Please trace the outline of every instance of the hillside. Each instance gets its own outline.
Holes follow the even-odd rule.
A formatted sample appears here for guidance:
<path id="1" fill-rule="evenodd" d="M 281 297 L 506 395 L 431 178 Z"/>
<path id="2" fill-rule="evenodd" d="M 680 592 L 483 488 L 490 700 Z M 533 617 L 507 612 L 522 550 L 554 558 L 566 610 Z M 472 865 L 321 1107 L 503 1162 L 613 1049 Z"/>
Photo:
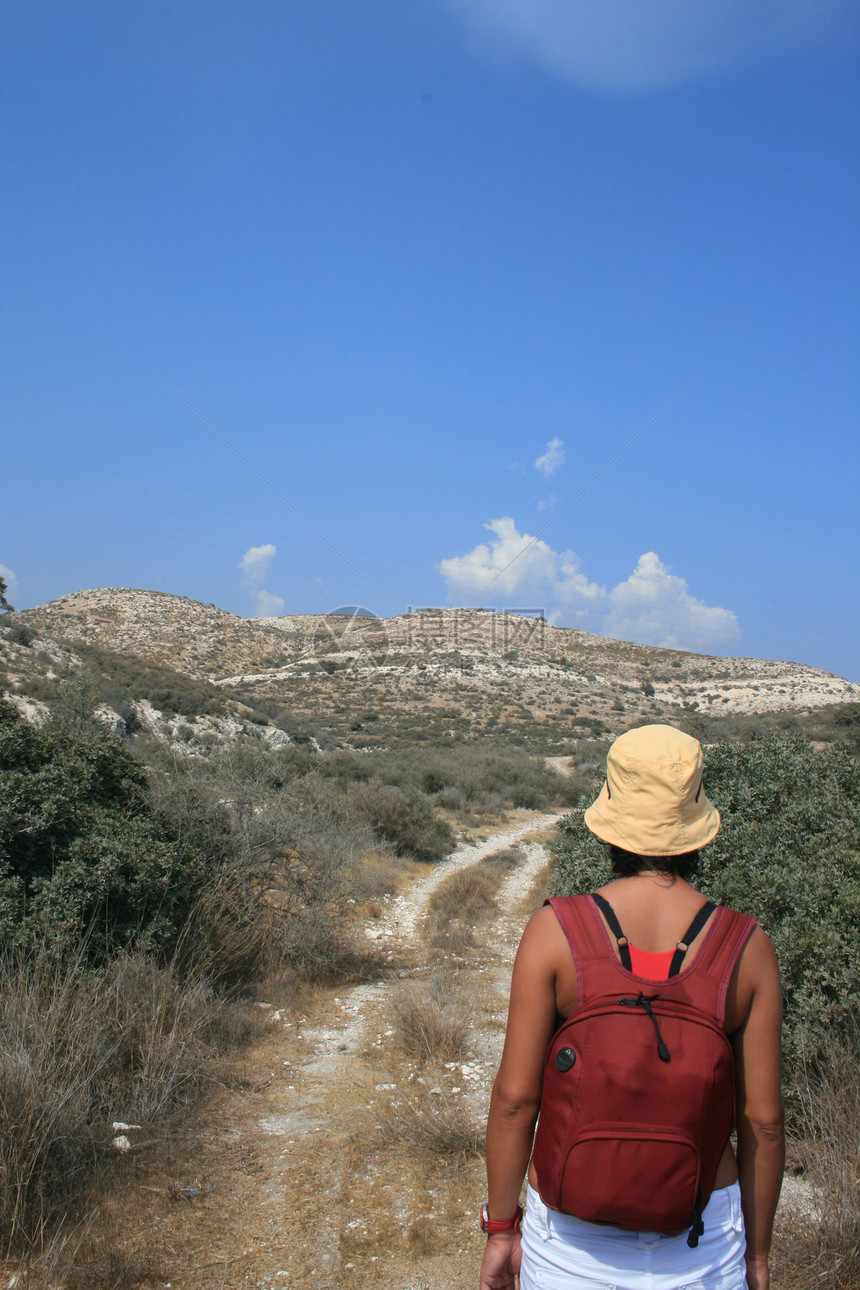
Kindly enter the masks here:
<path id="1" fill-rule="evenodd" d="M 16 619 L 30 625 L 40 633 L 75 643 L 92 644 L 170 667 L 194 678 L 219 677 L 236 670 L 275 666 L 280 660 L 281 638 L 261 623 L 249 622 L 211 605 L 167 593 L 123 588 L 106 588 L 80 591 L 16 615 Z"/>
<path id="2" fill-rule="evenodd" d="M 385 744 L 399 738 L 444 739 L 480 734 L 518 740 L 538 738 L 551 747 L 573 736 L 619 731 L 637 720 L 735 718 L 757 714 L 806 713 L 825 706 L 860 702 L 860 686 L 803 664 L 744 658 L 723 658 L 621 642 L 519 616 L 480 609 L 427 609 L 389 619 L 342 615 L 302 615 L 244 620 L 214 606 L 160 592 L 107 588 L 79 592 L 13 617 L 41 635 L 75 646 L 95 646 L 166 668 L 262 709 L 285 708 L 360 746 Z"/>

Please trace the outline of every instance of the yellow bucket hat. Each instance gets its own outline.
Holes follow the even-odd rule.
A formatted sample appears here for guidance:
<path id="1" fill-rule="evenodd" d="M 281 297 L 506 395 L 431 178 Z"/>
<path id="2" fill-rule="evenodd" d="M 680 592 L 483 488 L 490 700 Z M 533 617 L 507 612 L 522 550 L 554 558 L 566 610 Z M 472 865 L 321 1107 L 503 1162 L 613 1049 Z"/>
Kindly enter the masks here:
<path id="1" fill-rule="evenodd" d="M 597 799 L 584 813 L 585 825 L 601 840 L 642 856 L 680 855 L 704 846 L 716 836 L 720 826 L 720 814 L 706 796 L 703 787 L 703 753 L 699 741 L 668 725 L 656 724 L 629 730 L 615 740 L 607 756 L 606 781 Z"/>

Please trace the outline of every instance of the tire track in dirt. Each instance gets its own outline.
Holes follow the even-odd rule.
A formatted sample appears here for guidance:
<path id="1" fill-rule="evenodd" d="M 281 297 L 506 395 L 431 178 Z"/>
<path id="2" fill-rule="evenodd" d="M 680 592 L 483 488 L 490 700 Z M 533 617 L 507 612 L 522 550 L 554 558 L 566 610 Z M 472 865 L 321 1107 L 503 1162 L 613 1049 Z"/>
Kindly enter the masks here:
<path id="1" fill-rule="evenodd" d="M 331 1024 L 306 1028 L 301 1036 L 314 1052 L 301 1065 L 302 1093 L 308 1107 L 318 1107 L 319 1120 L 305 1127 L 305 1134 L 327 1128 L 330 1144 L 338 1139 L 338 1123 L 355 1124 L 355 1113 L 368 1110 L 367 1095 L 393 1092 L 402 1083 L 402 1072 L 392 1079 L 389 1066 L 405 1064 L 387 1051 L 393 1033 L 386 1015 L 387 998 L 397 976 L 343 990 L 332 1000 L 338 1011 Z M 560 813 L 536 815 L 503 828 L 479 843 L 461 845 L 447 859 L 433 866 L 427 876 L 391 898 L 380 917 L 366 924 L 365 935 L 377 945 L 388 961 L 401 962 L 399 977 L 420 973 L 426 965 L 426 952 L 419 939 L 421 921 L 434 891 L 455 871 L 471 867 L 503 848 L 515 846 L 528 836 L 551 828 Z M 463 1095 L 478 1122 L 483 1118 L 489 1086 L 500 1052 L 500 1030 L 490 1031 L 489 1052 L 484 1033 L 474 1029 L 469 1039 L 482 1050 L 465 1062 L 449 1064 L 449 1092 Z M 403 1281 L 388 1250 L 369 1258 L 380 1267 L 371 1268 L 357 1256 L 340 1262 L 339 1279 L 307 1281 L 308 1287 L 371 1285 L 374 1272 L 389 1290 L 425 1285 L 415 1280 L 414 1265 Z M 328 1193 L 334 1202 L 330 1217 L 322 1207 L 317 1228 L 319 1257 L 330 1277 L 335 1271 L 335 1254 L 343 1234 L 342 1211 L 355 1199 L 347 1194 L 353 1182 L 338 1169 L 336 1178 L 329 1174 Z M 516 902 L 531 885 L 533 875 L 547 863 L 546 851 L 540 843 L 527 846 L 527 860 L 507 878 L 498 894 L 500 916 L 509 918 Z M 499 1020 L 505 1014 L 511 964 L 493 979 Z M 392 1215 L 401 1224 L 408 1220 L 406 1195 L 398 1198 L 395 1184 L 379 1178 L 376 1185 L 392 1192 Z M 332 1108 L 332 1090 L 347 1089 L 355 1099 L 353 1107 L 346 1102 Z M 361 1058 L 367 1078 L 357 1082 L 354 1075 L 357 1056 Z M 346 1220 L 353 1232 L 363 1226 L 360 1218 Z M 418 1074 L 413 1065 L 408 1077 Z"/>
<path id="2" fill-rule="evenodd" d="M 416 1260 L 397 1253 L 403 1239 L 390 1241 L 374 1255 L 362 1249 L 360 1239 L 365 1226 L 361 1217 L 343 1219 L 344 1211 L 356 1208 L 349 1190 L 359 1191 L 344 1164 L 354 1154 L 347 1150 L 342 1161 L 322 1162 L 368 1109 L 368 1095 L 389 1094 L 403 1082 L 403 1059 L 389 1052 L 392 1033 L 386 1014 L 387 997 L 396 977 L 355 986 L 338 993 L 331 1001 L 337 1011 L 330 1023 L 301 1030 L 300 1039 L 311 1051 L 293 1067 L 305 1121 L 303 1131 L 291 1132 L 287 1145 L 294 1150 L 312 1135 L 319 1174 L 325 1179 L 325 1203 L 319 1205 L 314 1235 L 316 1269 L 308 1280 L 309 1259 L 301 1271 L 293 1258 L 287 1260 L 301 1279 L 294 1284 L 317 1288 L 375 1284 L 411 1290 L 426 1283 L 415 1277 Z M 365 933 L 388 959 L 403 963 L 400 975 L 411 975 L 426 967 L 426 952 L 419 939 L 421 921 L 433 892 L 455 871 L 473 866 L 488 856 L 552 826 L 559 816 L 554 813 L 535 815 L 497 831 L 481 842 L 462 845 L 417 882 L 391 899 L 380 918 L 367 924 Z M 497 953 L 492 955 L 489 1027 L 476 1021 L 470 1036 L 472 1052 L 467 1062 L 451 1064 L 442 1084 L 444 1096 L 463 1096 L 478 1123 L 483 1118 L 490 1084 L 500 1052 L 513 949 L 509 947 L 506 963 L 496 966 Z M 509 875 L 498 894 L 500 920 L 510 921 L 514 907 L 548 857 L 542 844 L 528 845 L 526 863 Z M 392 1227 L 414 1226 L 415 1188 L 401 1189 L 396 1178 L 380 1177 L 373 1180 L 374 1190 L 390 1193 Z M 355 1249 L 345 1251 L 352 1257 L 337 1259 L 345 1228 L 355 1236 Z M 493 921 L 493 938 L 499 948 L 509 943 L 498 921 Z M 427 1214 L 433 1214 L 434 1197 L 427 1193 Z M 435 1269 L 434 1289 L 444 1285 Z M 341 1100 L 336 1093 L 339 1089 L 349 1090 Z M 462 1285 L 458 1273 L 450 1286 Z M 411 1068 L 406 1079 L 419 1073 Z"/>

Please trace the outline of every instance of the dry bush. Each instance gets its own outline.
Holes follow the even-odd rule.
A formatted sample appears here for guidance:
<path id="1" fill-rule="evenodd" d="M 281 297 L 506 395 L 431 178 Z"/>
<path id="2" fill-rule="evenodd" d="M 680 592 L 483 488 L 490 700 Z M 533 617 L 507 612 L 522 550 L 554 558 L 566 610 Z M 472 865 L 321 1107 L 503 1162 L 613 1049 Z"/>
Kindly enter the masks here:
<path id="1" fill-rule="evenodd" d="M 809 1192 L 806 1208 L 795 1205 L 778 1221 L 775 1244 L 775 1258 L 782 1283 L 791 1290 L 855 1290 L 860 1283 L 860 1033 L 855 1033 L 846 1041 L 837 1041 L 817 1069 L 806 1077 L 798 1090 L 801 1118 L 797 1138 L 791 1146 L 802 1165 L 802 1180 Z"/>
<path id="2" fill-rule="evenodd" d="M 105 1131 L 108 1112 L 104 1095 L 117 1049 L 116 1039 L 97 1021 L 100 990 L 81 970 L 64 973 L 43 961 L 24 965 L 7 958 L 0 965 L 0 1030 L 4 1036 L 0 1059 L 0 1106 L 4 1125 L 0 1142 L 0 1222 L 10 1244 L 36 1236 L 43 1224 L 62 1214 L 67 1198 L 92 1170 L 97 1158 L 97 1136 Z"/>
<path id="3" fill-rule="evenodd" d="M 122 954 L 110 966 L 101 985 L 101 1005 L 114 1031 L 116 1051 L 110 1095 L 112 1105 L 120 1111 L 118 1119 L 152 1122 L 193 1101 L 201 1084 L 212 1072 L 208 1069 L 211 1059 L 230 1051 L 257 1033 L 263 1023 L 244 1004 L 215 993 L 204 975 L 181 975 L 175 962 L 162 966 L 142 955 Z"/>
<path id="4" fill-rule="evenodd" d="M 384 897 L 394 893 L 401 887 L 404 871 L 403 863 L 377 849 L 361 856 L 353 868 L 350 886 L 351 898 L 359 906 L 380 901 Z"/>
<path id="5" fill-rule="evenodd" d="M 123 954 L 101 975 L 86 969 L 83 958 L 63 967 L 43 953 L 24 958 L 8 956 L 0 961 L 0 1106 L 4 1128 L 0 1141 L 0 1222 L 10 1248 L 48 1239 L 56 1222 L 68 1220 L 84 1190 L 89 1189 L 110 1158 L 110 1126 L 113 1120 L 144 1124 L 189 1102 L 211 1069 L 211 1059 L 237 1038 L 237 1006 L 216 999 L 202 979 L 182 980 L 174 965 L 158 966 L 141 954 Z"/>
<path id="6" fill-rule="evenodd" d="M 420 1085 L 415 1085 L 408 1094 L 399 1091 L 371 1105 L 376 1135 L 387 1145 L 404 1144 L 414 1151 L 425 1153 L 434 1159 L 451 1158 L 463 1160 L 483 1154 L 483 1135 L 475 1126 L 462 1103 L 454 1098 L 431 1094 Z"/>
<path id="7" fill-rule="evenodd" d="M 480 868 L 493 870 L 501 876 L 507 875 L 524 863 L 526 856 L 524 849 L 517 844 L 500 850 L 484 858 Z"/>
<path id="8" fill-rule="evenodd" d="M 41 1248 L 30 1249 L 22 1259 L 0 1265 L 0 1284 L 25 1290 L 138 1290 L 143 1285 L 162 1285 L 170 1281 L 169 1271 L 157 1262 L 151 1250 L 129 1248 L 125 1216 L 118 1205 L 109 1209 L 102 1208 L 81 1226 L 67 1229 L 60 1227 Z"/>
<path id="9" fill-rule="evenodd" d="M 431 1059 L 451 1061 L 461 1058 L 464 1053 L 467 1031 L 467 1020 L 461 1009 L 451 1003 L 452 991 L 442 974 L 434 974 L 427 983 L 400 982 L 390 991 L 389 1012 L 397 1041 L 404 1051 L 422 1060 Z"/>
<path id="10" fill-rule="evenodd" d="M 371 830 L 354 824 L 336 783 L 310 774 L 276 794 L 252 792 L 245 801 L 233 803 L 233 855 L 216 872 L 200 900 L 186 944 L 216 980 L 237 985 L 290 969 L 299 978 L 327 980 L 368 975 L 367 955 L 355 950 L 352 921 L 355 905 L 364 890 L 377 891 L 389 882 Z M 361 857 L 378 854 L 377 871 Z"/>
<path id="11" fill-rule="evenodd" d="M 476 923 L 491 916 L 496 907 L 494 892 L 498 885 L 498 877 L 481 865 L 475 865 L 468 868 L 456 870 L 437 887 L 430 897 L 425 924 L 425 934 L 432 947 L 452 953 L 461 953 L 474 944 L 472 929 Z"/>

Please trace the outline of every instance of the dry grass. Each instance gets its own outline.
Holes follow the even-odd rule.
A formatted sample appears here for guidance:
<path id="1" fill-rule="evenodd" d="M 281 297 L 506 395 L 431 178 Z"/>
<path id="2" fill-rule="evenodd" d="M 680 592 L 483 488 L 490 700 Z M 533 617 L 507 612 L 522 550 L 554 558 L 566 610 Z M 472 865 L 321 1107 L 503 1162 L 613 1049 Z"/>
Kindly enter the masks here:
<path id="1" fill-rule="evenodd" d="M 350 900 L 355 902 L 354 912 L 360 916 L 379 917 L 373 911 L 375 907 L 381 912 L 383 908 L 383 898 L 398 891 L 403 884 L 404 868 L 403 861 L 378 851 L 374 851 L 361 856 L 354 870 Z"/>
<path id="2" fill-rule="evenodd" d="M 172 965 L 159 967 L 143 955 L 121 955 L 104 975 L 88 971 L 81 960 L 63 968 L 44 956 L 0 959 L 0 1106 L 4 1127 L 0 1142 L 0 1224 L 5 1234 L 6 1251 L 49 1244 L 58 1223 L 74 1222 L 82 1198 L 117 1160 L 111 1145 L 113 1120 L 146 1126 L 192 1100 L 202 1082 L 214 1076 L 213 1058 L 247 1034 L 248 1010 L 215 998 L 203 979 L 182 980 Z"/>
<path id="3" fill-rule="evenodd" d="M 854 1034 L 847 1043 L 834 1043 L 825 1064 L 806 1079 L 798 1091 L 802 1117 L 798 1140 L 792 1144 L 795 1157 L 802 1162 L 802 1180 L 807 1191 L 802 1204 L 796 1204 L 779 1220 L 775 1241 L 775 1262 L 781 1283 L 789 1290 L 855 1290 L 860 1283 L 860 1034 Z"/>
<path id="4" fill-rule="evenodd" d="M 525 862 L 526 854 L 523 848 L 517 844 L 502 849 L 484 858 L 480 865 L 481 870 L 494 870 L 501 878 L 508 875 Z"/>
<path id="5" fill-rule="evenodd" d="M 470 867 L 456 870 L 438 886 L 430 897 L 425 924 L 425 936 L 432 948 L 445 954 L 462 957 L 476 944 L 473 933 L 476 925 L 491 918 L 497 909 L 496 894 L 501 883 L 525 861 L 525 852 L 520 846 L 503 848 Z"/>
<path id="6" fill-rule="evenodd" d="M 483 1155 L 483 1135 L 474 1124 L 464 1106 L 452 1097 L 432 1094 L 421 1085 L 415 1084 L 409 1093 L 398 1091 L 374 1102 L 370 1107 L 376 1136 L 386 1145 L 405 1145 L 413 1152 L 421 1152 L 436 1160 L 443 1158 L 465 1160 Z"/>
<path id="7" fill-rule="evenodd" d="M 409 1248 L 415 1257 L 424 1258 L 434 1253 L 439 1243 L 438 1225 L 426 1217 L 419 1217 L 412 1222 L 408 1231 L 407 1241 Z"/>
<path id="8" fill-rule="evenodd" d="M 398 1045 L 408 1054 L 421 1060 L 455 1061 L 464 1055 L 467 1031 L 467 1019 L 461 1008 L 451 1002 L 454 993 L 449 980 L 435 972 L 428 982 L 400 982 L 391 989 L 389 997 L 389 1015 Z"/>
<path id="9" fill-rule="evenodd" d="M 474 945 L 472 930 L 475 924 L 490 917 L 496 907 L 495 892 L 498 886 L 498 873 L 479 864 L 468 868 L 456 870 L 436 888 L 429 900 L 425 925 L 425 934 L 432 948 L 457 954 Z"/>

